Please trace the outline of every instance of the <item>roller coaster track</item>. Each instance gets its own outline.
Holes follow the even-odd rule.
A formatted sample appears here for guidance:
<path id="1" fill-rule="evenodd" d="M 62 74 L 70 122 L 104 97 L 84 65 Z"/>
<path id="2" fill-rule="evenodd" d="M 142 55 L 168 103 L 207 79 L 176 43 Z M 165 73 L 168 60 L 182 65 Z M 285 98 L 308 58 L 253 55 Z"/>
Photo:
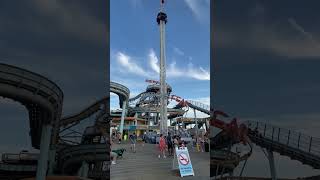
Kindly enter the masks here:
<path id="1" fill-rule="evenodd" d="M 83 161 L 85 161 L 89 163 L 93 163 L 99 161 L 109 161 L 110 157 L 110 153 L 108 153 L 109 146 L 106 145 L 108 144 L 80 144 L 82 145 L 78 145 L 70 147 L 65 148 L 60 151 L 59 152 L 59 158 L 58 163 L 60 168 L 58 169 L 62 170 L 63 175 L 64 174 L 72 174 L 77 171 L 80 167 Z"/>
<path id="2" fill-rule="evenodd" d="M 144 112 L 155 113 L 159 112 L 158 113 L 160 112 L 160 107 L 132 107 L 128 108 L 128 111 L 136 113 L 137 112 L 143 113 Z M 168 108 L 168 112 L 169 114 L 172 113 L 179 113 L 183 114 L 185 111 L 181 109 Z"/>
<path id="3" fill-rule="evenodd" d="M 249 143 L 250 149 L 249 151 L 241 156 L 235 153 L 233 153 L 227 150 L 211 150 L 212 155 L 211 156 L 210 162 L 211 166 L 211 170 L 210 176 L 217 176 L 232 172 L 238 166 L 240 162 L 245 161 L 247 161 L 250 156 L 251 156 L 252 152 L 252 147 L 251 143 Z M 244 168 L 245 164 L 243 167 Z"/>
<path id="4" fill-rule="evenodd" d="M 289 157 L 293 160 L 297 160 L 304 164 L 308 165 L 316 169 L 320 169 L 320 139 L 313 137 L 294 131 L 281 128 L 264 123 L 262 122 L 248 121 L 245 123 L 248 128 L 248 136 L 251 142 L 255 143 L 255 144 L 272 152 L 277 152 L 281 155 Z M 235 144 L 239 143 L 241 142 L 230 137 L 225 131 L 222 131 L 211 139 L 211 148 L 213 152 L 228 148 Z M 238 158 L 234 158 L 230 160 L 222 159 L 211 159 L 211 163 L 214 164 L 214 168 L 219 168 L 220 165 L 220 170 L 216 170 L 216 175 L 220 175 L 224 172 L 221 172 L 221 168 L 223 164 L 226 164 L 230 172 L 232 172 L 232 167 L 236 167 L 240 161 L 246 160 L 251 154 L 252 149 L 249 153 L 239 159 Z"/>
<path id="5" fill-rule="evenodd" d="M 42 127 L 43 124 L 52 124 L 54 128 L 53 131 L 53 136 L 57 136 L 58 130 L 59 121 L 61 116 L 63 99 L 63 93 L 61 89 L 53 82 L 43 76 L 21 68 L 5 64 L 0 63 L 0 96 L 12 99 L 19 102 L 26 107 L 29 113 L 30 132 L 32 145 L 34 148 L 39 149 L 40 147 L 40 142 Z"/>
<path id="6" fill-rule="evenodd" d="M 0 179 L 3 180 L 24 179 L 22 178 L 34 177 L 36 173 L 36 169 L 37 169 L 36 165 L 26 165 L 8 164 L 0 163 Z"/>
<path id="7" fill-rule="evenodd" d="M 210 106 L 202 103 L 190 100 L 187 100 L 187 105 L 191 108 L 195 109 L 206 114 L 210 115 Z"/>
<path id="8" fill-rule="evenodd" d="M 123 102 L 123 101 L 127 101 L 127 103 L 128 103 L 130 95 L 130 90 L 125 86 L 118 83 L 112 82 L 110 82 L 110 92 L 112 92 L 118 95 L 119 96 L 119 100 L 120 108 L 122 108 Z"/>
<path id="9" fill-rule="evenodd" d="M 261 147 L 276 152 L 280 153 L 282 155 L 289 157 L 294 160 L 297 160 L 304 164 L 308 165 L 316 169 L 320 169 L 320 138 L 313 137 L 297 132 L 266 124 L 261 122 L 247 121 L 246 123 L 250 130 L 248 135 L 252 142 Z"/>
<path id="10" fill-rule="evenodd" d="M 238 125 L 236 117 L 231 122 L 227 123 L 221 120 L 217 119 L 217 115 L 220 115 L 224 117 L 230 117 L 223 112 L 219 111 L 214 111 L 213 116 L 213 120 L 209 123 L 213 126 L 222 130 L 216 135 L 210 139 L 210 144 L 212 153 L 210 157 L 211 165 L 211 171 L 210 175 L 215 177 L 219 176 L 223 177 L 224 174 L 228 173 L 232 173 L 234 169 L 238 166 L 241 161 L 245 161 L 241 171 L 240 176 L 241 176 L 245 166 L 248 159 L 252 153 L 252 145 L 250 140 L 247 135 L 247 129 L 246 125 L 242 124 Z M 241 156 L 235 153 L 231 152 L 231 149 L 234 144 L 238 144 L 240 143 L 248 144 L 250 148 L 250 151 Z"/>
<path id="11" fill-rule="evenodd" d="M 64 126 L 78 122 L 79 122 L 84 119 L 90 116 L 100 110 L 101 106 L 101 105 L 105 105 L 110 102 L 108 97 L 105 97 L 95 102 L 89 106 L 78 113 L 71 115 L 66 116 L 61 119 L 60 122 L 60 126 Z"/>
<path id="12" fill-rule="evenodd" d="M 156 93 L 152 92 L 144 92 L 142 93 L 141 93 L 134 97 L 129 99 L 129 102 L 132 102 L 140 98 L 143 99 L 149 97 L 160 97 L 160 95 Z"/>
<path id="13" fill-rule="evenodd" d="M 80 144 L 76 145 L 60 144 L 57 153 L 57 164 L 56 169 L 64 171 L 59 172 L 59 173 L 71 175 L 78 171 L 84 161 L 90 163 L 90 162 L 105 161 L 109 160 L 109 155 L 107 152 L 108 148 L 106 144 Z M 108 119 L 107 106 L 109 106 L 109 97 L 104 97 L 89 106 L 80 112 L 76 114 L 63 118 L 60 123 L 60 126 L 68 126 L 60 132 L 62 132 L 67 129 L 68 129 L 83 120 L 91 116 L 95 113 L 97 113 L 96 117 L 96 124 L 100 127 L 104 126 L 108 123 Z"/>
<path id="14" fill-rule="evenodd" d="M 210 106 L 196 101 L 190 100 L 179 100 L 176 102 L 180 102 L 173 108 L 176 109 L 180 109 L 185 106 L 189 106 L 189 107 L 197 110 L 206 114 L 210 115 Z"/>

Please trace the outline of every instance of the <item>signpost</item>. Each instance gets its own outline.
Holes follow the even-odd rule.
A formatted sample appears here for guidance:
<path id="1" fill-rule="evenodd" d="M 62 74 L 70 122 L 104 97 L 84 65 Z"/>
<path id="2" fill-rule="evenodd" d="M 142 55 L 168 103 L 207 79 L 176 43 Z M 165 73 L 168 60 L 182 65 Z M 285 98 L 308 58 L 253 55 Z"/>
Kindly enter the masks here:
<path id="1" fill-rule="evenodd" d="M 194 176 L 194 173 L 190 157 L 188 151 L 187 147 L 177 147 L 176 146 L 175 151 L 176 156 L 175 156 L 173 161 L 173 165 L 172 169 L 178 169 L 179 167 L 180 175 L 181 177 L 188 176 Z M 178 162 L 178 167 L 176 163 L 176 162 Z"/>

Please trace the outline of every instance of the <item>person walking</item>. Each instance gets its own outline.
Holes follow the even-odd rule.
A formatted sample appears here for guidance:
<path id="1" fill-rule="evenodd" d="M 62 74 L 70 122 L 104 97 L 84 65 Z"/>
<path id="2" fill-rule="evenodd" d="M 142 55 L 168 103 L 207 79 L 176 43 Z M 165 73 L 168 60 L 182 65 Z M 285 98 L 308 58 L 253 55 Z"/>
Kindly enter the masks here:
<path id="1" fill-rule="evenodd" d="M 110 144 L 110 150 L 111 164 L 115 165 L 116 163 L 116 161 L 118 154 L 112 151 L 113 142 L 111 139 Z"/>
<path id="2" fill-rule="evenodd" d="M 162 157 L 160 156 L 163 155 L 163 158 L 166 158 L 165 154 L 166 144 L 165 140 L 162 134 L 160 134 L 159 147 L 159 153 L 158 158 Z"/>
<path id="3" fill-rule="evenodd" d="M 179 143 L 178 136 L 174 136 L 174 148 L 179 147 Z"/>
<path id="4" fill-rule="evenodd" d="M 121 144 L 121 137 L 122 139 L 121 135 L 122 136 L 120 132 L 118 134 L 118 141 L 119 139 L 118 144 Z"/>
<path id="5" fill-rule="evenodd" d="M 202 135 L 199 136 L 199 140 L 200 148 L 201 152 L 204 152 L 204 139 Z"/>
<path id="6" fill-rule="evenodd" d="M 142 145 L 143 147 L 146 142 L 146 132 L 144 132 L 144 134 L 142 136 Z"/>
<path id="7" fill-rule="evenodd" d="M 170 156 L 174 155 L 173 154 L 173 145 L 172 138 L 170 133 L 169 131 L 167 138 L 166 137 L 168 149 L 169 155 Z"/>
<path id="8" fill-rule="evenodd" d="M 134 131 L 133 135 L 129 135 L 131 136 L 129 137 L 131 142 L 131 150 L 135 153 L 136 152 L 136 148 L 135 148 L 137 137 Z"/>

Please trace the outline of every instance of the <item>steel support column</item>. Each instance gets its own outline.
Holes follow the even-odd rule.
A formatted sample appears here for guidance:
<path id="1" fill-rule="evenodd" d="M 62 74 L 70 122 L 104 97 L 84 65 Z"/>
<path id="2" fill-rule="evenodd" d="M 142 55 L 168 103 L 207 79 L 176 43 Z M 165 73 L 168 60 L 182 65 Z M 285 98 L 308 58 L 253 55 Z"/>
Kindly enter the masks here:
<path id="1" fill-rule="evenodd" d="M 123 103 L 122 107 L 121 120 L 120 125 L 120 129 L 121 139 L 123 135 L 124 117 L 125 119 L 126 110 L 127 100 L 124 100 Z"/>
<path id="2" fill-rule="evenodd" d="M 40 147 L 40 154 L 37 166 L 36 179 L 37 180 L 42 180 L 46 179 L 46 175 L 47 171 L 48 163 L 49 149 L 51 137 L 52 127 L 52 125 L 48 124 L 42 126 L 41 138 Z"/>
<path id="3" fill-rule="evenodd" d="M 194 112 L 194 116 L 195 124 L 196 130 L 195 128 L 196 134 L 196 139 L 198 139 L 198 123 L 196 115 L 196 110 L 194 109 L 193 108 Z"/>
<path id="4" fill-rule="evenodd" d="M 168 131 L 167 120 L 167 94 L 166 75 L 166 66 L 165 47 L 165 25 L 167 21 L 167 16 L 163 11 L 163 1 L 161 4 L 161 9 L 157 17 L 157 21 L 160 28 L 160 110 L 160 120 L 161 118 L 160 127 L 160 133 L 164 135 L 167 135 Z"/>
<path id="5" fill-rule="evenodd" d="M 88 177 L 89 165 L 86 161 L 83 161 L 80 170 L 79 168 L 78 176 L 81 177 L 86 177 L 84 178 Z"/>
<path id="6" fill-rule="evenodd" d="M 56 160 L 55 156 L 56 158 L 56 149 L 54 148 L 50 148 L 49 153 L 49 164 L 48 171 L 48 175 L 52 175 L 54 174 L 53 170 L 54 172 L 54 168 L 56 164 L 55 158 Z"/>
<path id="7" fill-rule="evenodd" d="M 276 172 L 274 159 L 273 152 L 271 150 L 267 150 L 269 163 L 270 167 L 270 171 L 272 180 L 276 180 L 277 179 L 276 176 Z"/>

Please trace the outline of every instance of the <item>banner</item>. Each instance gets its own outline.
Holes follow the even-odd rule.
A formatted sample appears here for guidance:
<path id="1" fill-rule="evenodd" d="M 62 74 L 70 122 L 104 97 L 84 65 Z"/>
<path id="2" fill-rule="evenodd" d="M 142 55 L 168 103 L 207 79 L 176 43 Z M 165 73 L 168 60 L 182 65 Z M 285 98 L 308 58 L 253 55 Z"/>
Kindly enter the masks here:
<path id="1" fill-rule="evenodd" d="M 190 157 L 188 151 L 187 147 L 176 147 L 175 150 L 176 154 L 176 158 L 173 159 L 177 159 L 179 167 L 181 177 L 188 176 L 194 176 L 194 173 Z M 174 170 L 174 166 L 173 164 L 173 168 Z"/>

